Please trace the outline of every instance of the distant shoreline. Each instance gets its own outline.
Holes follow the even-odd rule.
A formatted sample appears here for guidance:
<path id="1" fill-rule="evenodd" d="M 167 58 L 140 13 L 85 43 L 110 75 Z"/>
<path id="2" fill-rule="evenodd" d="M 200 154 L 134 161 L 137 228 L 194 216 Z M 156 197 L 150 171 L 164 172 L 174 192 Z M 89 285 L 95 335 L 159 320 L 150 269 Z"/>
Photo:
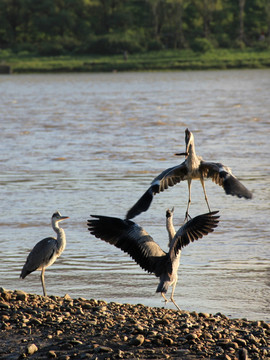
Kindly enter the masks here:
<path id="1" fill-rule="evenodd" d="M 0 287 L 0 358 L 8 360 L 22 358 L 31 355 L 31 359 L 59 358 L 64 359 L 132 359 L 136 358 L 151 359 L 175 358 L 180 359 L 234 359 L 242 351 L 247 351 L 249 358 L 263 360 L 269 359 L 270 353 L 270 324 L 263 321 L 249 321 L 245 319 L 230 319 L 220 313 L 213 315 L 209 314 L 148 307 L 140 304 L 136 305 L 110 303 L 100 300 L 88 300 L 83 298 L 73 299 L 66 295 L 62 297 L 51 296 L 46 298 L 40 295 L 28 294 L 22 291 L 10 291 Z"/>
<path id="2" fill-rule="evenodd" d="M 229 50 L 219 49 L 204 53 L 197 53 L 190 50 L 167 50 L 137 54 L 109 55 L 104 56 L 98 55 L 81 55 L 49 56 L 45 57 L 37 56 L 26 53 L 13 54 L 4 50 L 0 52 L 0 61 L 3 67 L 9 66 L 10 73 L 18 74 L 25 73 L 52 73 L 75 72 L 91 72 L 89 73 L 104 72 L 139 71 L 173 71 L 196 70 L 247 69 L 253 69 L 270 68 L 270 50 L 258 51 L 255 49 L 247 49 L 241 50 L 231 49 Z"/>

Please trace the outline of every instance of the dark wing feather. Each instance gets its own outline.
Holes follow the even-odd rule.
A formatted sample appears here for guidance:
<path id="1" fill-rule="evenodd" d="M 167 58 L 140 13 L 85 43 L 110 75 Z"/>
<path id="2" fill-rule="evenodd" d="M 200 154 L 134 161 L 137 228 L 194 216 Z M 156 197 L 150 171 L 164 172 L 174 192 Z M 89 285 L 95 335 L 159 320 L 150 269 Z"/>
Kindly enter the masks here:
<path id="1" fill-rule="evenodd" d="M 186 180 L 186 176 L 188 172 L 185 161 L 182 163 L 174 167 L 169 168 L 165 170 L 154 179 L 151 184 L 154 188 L 154 194 L 158 193 L 163 191 L 171 186 L 173 186 L 181 181 Z"/>
<path id="2" fill-rule="evenodd" d="M 147 211 L 151 204 L 154 195 L 163 191 L 171 186 L 173 186 L 181 181 L 186 179 L 187 172 L 187 168 L 184 161 L 183 163 L 177 166 L 169 168 L 165 170 L 160 174 L 152 181 L 151 185 L 138 201 L 133 205 L 131 209 L 127 212 L 126 219 L 131 219 L 143 212 Z"/>
<path id="3" fill-rule="evenodd" d="M 37 243 L 29 254 L 27 258 L 26 262 L 21 272 L 21 273 L 20 277 L 23 279 L 29 274 L 37 269 L 42 266 L 46 266 L 49 262 L 57 248 L 57 241 L 54 237 L 49 237 L 42 240 Z"/>
<path id="4" fill-rule="evenodd" d="M 224 188 L 226 194 L 234 195 L 239 197 L 239 198 L 243 197 L 247 199 L 252 199 L 252 193 L 232 174 L 229 168 L 225 166 L 220 163 L 214 163 L 201 161 L 200 170 L 203 176 L 204 177 L 213 179 L 211 180 Z"/>
<path id="5" fill-rule="evenodd" d="M 131 221 L 127 220 L 123 220 L 118 218 L 105 216 L 91 215 L 95 219 L 91 219 L 87 221 L 89 231 L 93 235 L 119 248 L 130 255 L 136 262 L 139 265 L 145 270 L 149 272 L 152 272 L 159 276 L 158 265 L 167 255 L 143 228 Z"/>
<path id="6" fill-rule="evenodd" d="M 178 251 L 182 249 L 182 248 L 195 240 L 197 240 L 210 232 L 213 232 L 215 227 L 217 227 L 219 221 L 218 218 L 220 217 L 215 215 L 219 212 L 217 211 L 212 212 L 200 215 L 190 220 L 179 229 L 176 234 L 171 244 L 169 254 L 171 258 L 177 255 Z"/>

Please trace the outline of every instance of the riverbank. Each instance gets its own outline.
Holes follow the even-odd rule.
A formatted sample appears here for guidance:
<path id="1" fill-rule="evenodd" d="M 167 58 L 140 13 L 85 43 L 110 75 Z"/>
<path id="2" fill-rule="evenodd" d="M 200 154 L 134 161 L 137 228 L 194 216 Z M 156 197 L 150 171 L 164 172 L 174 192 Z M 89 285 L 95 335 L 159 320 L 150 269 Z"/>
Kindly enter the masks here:
<path id="1" fill-rule="evenodd" d="M 10 291 L 0 288 L 0 359 L 10 360 L 26 358 L 31 355 L 31 359 L 113 359 L 220 359 L 229 360 L 238 359 L 238 353 L 247 350 L 249 359 L 265 360 L 270 358 L 270 324 L 260 321 L 249 321 L 245 319 L 231 319 L 219 313 L 214 315 L 203 313 L 190 312 L 148 307 L 139 304 L 135 305 L 112 303 L 107 303 L 102 300 L 72 299 L 67 295 L 63 297 L 50 296 L 46 298 L 42 296 L 25 293 L 21 291 Z"/>
<path id="2" fill-rule="evenodd" d="M 204 53 L 197 53 L 190 50 L 168 50 L 158 51 L 136 54 L 128 54 L 109 56 L 97 56 L 92 55 L 86 56 L 78 56 L 74 55 L 43 57 L 32 55 L 27 53 L 13 54 L 7 51 L 0 52 L 0 61 L 3 66 L 9 66 L 10 72 L 15 73 L 77 72 L 96 72 L 139 71 L 182 70 L 194 70 L 227 69 L 266 68 L 270 67 L 270 50 L 259 51 L 252 49 L 237 50 L 233 49 L 229 50 L 217 49 Z"/>

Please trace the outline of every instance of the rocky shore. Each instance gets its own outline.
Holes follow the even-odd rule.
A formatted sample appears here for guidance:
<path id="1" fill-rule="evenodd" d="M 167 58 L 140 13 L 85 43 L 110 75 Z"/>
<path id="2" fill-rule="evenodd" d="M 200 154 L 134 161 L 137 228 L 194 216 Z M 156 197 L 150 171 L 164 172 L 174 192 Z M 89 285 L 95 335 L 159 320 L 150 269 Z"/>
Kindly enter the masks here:
<path id="1" fill-rule="evenodd" d="M 63 360 L 76 359 L 176 359 L 194 360 L 203 359 L 220 359 L 229 360 L 241 358 L 245 359 L 246 351 L 249 359 L 259 360 L 270 359 L 270 324 L 262 321 L 249 321 L 245 319 L 230 319 L 220 313 L 213 315 L 209 314 L 148 307 L 139 304 L 135 305 L 113 303 L 109 303 L 99 300 L 87 300 L 83 298 L 73 299 L 66 295 L 62 297 L 51 296 L 47 297 L 25 293 L 21 291 L 10 291 L 0 288 L 0 359 L 10 360 L 27 358 L 32 359 L 59 359 Z"/>

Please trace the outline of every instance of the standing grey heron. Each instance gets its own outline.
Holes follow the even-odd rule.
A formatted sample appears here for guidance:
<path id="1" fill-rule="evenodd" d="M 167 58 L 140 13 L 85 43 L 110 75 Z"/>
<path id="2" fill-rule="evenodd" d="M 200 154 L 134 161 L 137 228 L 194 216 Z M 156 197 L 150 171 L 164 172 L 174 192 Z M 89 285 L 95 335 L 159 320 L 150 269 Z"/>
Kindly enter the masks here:
<path id="1" fill-rule="evenodd" d="M 55 261 L 61 254 L 64 250 L 66 246 L 66 238 L 65 233 L 63 229 L 59 227 L 59 222 L 70 217 L 67 216 L 62 216 L 59 212 L 55 212 L 52 216 L 51 220 L 52 228 L 57 233 L 57 238 L 51 237 L 45 238 L 37 243 L 29 254 L 21 272 L 20 277 L 23 279 L 32 272 L 36 270 L 41 270 L 41 280 L 43 291 L 44 296 L 47 296 L 44 277 L 45 270 L 48 266 L 52 265 Z"/>
<path id="2" fill-rule="evenodd" d="M 229 168 L 220 163 L 208 162 L 203 161 L 202 158 L 196 155 L 194 137 L 192 133 L 186 128 L 185 133 L 186 152 L 175 154 L 176 155 L 185 155 L 185 161 L 179 165 L 166 169 L 153 180 L 149 188 L 143 195 L 127 213 L 126 219 L 131 219 L 138 215 L 142 212 L 147 211 L 151 204 L 154 195 L 163 191 L 169 187 L 174 185 L 182 181 L 187 180 L 189 193 L 188 202 L 186 213 L 186 220 L 189 216 L 188 212 L 191 201 L 191 184 L 192 180 L 199 179 L 202 185 L 206 202 L 210 213 L 211 212 L 205 189 L 204 178 L 211 178 L 213 182 L 223 187 L 226 194 L 234 195 L 248 199 L 252 199 L 252 193 L 234 176 Z"/>
<path id="3" fill-rule="evenodd" d="M 173 211 L 167 209 L 166 216 L 166 225 L 169 236 L 169 249 L 168 253 L 162 250 L 158 244 L 153 239 L 144 229 L 132 221 L 128 220 L 124 220 L 114 217 L 91 215 L 94 219 L 87 220 L 88 228 L 91 234 L 119 248 L 130 255 L 141 268 L 150 273 L 154 273 L 156 277 L 159 277 L 160 281 L 156 291 L 161 293 L 166 302 L 169 301 L 165 296 L 169 286 L 172 286 L 172 291 L 170 299 L 180 311 L 179 307 L 175 302 L 173 296 L 177 281 L 177 273 L 180 261 L 181 249 L 185 246 L 211 232 L 213 232 L 219 221 L 217 215 L 218 211 L 212 212 L 197 216 L 187 222 L 176 232 L 173 225 Z"/>

